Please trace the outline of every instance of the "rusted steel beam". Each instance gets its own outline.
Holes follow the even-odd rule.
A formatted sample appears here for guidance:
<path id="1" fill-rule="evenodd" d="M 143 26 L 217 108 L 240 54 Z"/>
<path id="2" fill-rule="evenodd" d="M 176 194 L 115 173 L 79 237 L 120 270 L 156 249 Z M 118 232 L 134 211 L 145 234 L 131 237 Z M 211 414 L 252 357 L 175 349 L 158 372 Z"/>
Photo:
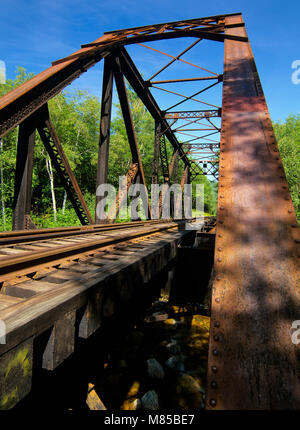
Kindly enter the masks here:
<path id="1" fill-rule="evenodd" d="M 158 184 L 159 182 L 158 178 L 159 174 L 159 155 L 160 145 L 161 125 L 161 121 L 155 121 L 155 126 L 154 145 L 152 174 L 152 183 L 154 184 Z"/>
<path id="2" fill-rule="evenodd" d="M 127 193 L 129 188 L 134 181 L 139 171 L 139 168 L 138 163 L 132 163 L 126 175 L 125 181 L 126 181 L 125 185 L 122 189 L 118 191 L 115 202 L 112 206 L 108 214 L 107 219 L 109 223 L 115 222 L 120 210 L 120 207 L 124 201 L 127 197 Z"/>
<path id="3" fill-rule="evenodd" d="M 223 40 L 227 37 L 237 37 L 231 35 L 216 33 L 214 28 L 208 31 L 195 30 L 191 28 L 187 30 L 178 30 L 154 34 L 139 35 L 134 29 L 122 30 L 120 35 L 116 32 L 110 32 L 95 40 L 92 44 L 86 45 L 76 52 L 69 56 L 53 62 L 51 67 L 47 69 L 4 96 L 0 98 L 0 137 L 19 124 L 83 73 L 100 60 L 110 54 L 111 50 L 126 44 L 138 43 L 147 40 L 152 40 L 179 37 L 187 37 L 191 36 L 200 37 L 206 37 L 213 39 Z M 217 23 L 224 18 L 204 18 L 192 21 L 201 25 L 215 19 Z M 165 24 L 159 24 L 155 26 L 146 26 L 144 30 L 156 31 L 163 27 Z M 188 21 L 181 21 L 176 24 L 188 25 Z"/>
<path id="4" fill-rule="evenodd" d="M 219 110 L 206 110 L 186 111 L 175 111 L 164 113 L 164 118 L 167 119 L 171 119 L 176 118 L 180 119 L 193 118 L 198 118 L 219 117 L 221 116 L 221 109 L 217 109 Z"/>
<path id="5" fill-rule="evenodd" d="M 100 131 L 98 161 L 96 185 L 96 191 L 98 186 L 106 183 L 107 181 L 108 168 L 109 150 L 110 134 L 111 114 L 112 104 L 113 82 L 112 61 L 111 57 L 107 57 L 104 61 L 103 81 L 102 90 L 101 110 Z M 95 222 L 96 224 L 102 221 L 98 218 L 97 211 L 97 206 L 101 199 L 106 197 L 99 197 L 96 192 L 96 199 Z"/>
<path id="6" fill-rule="evenodd" d="M 220 173 L 215 260 L 215 277 L 212 289 L 212 306 L 206 403 L 206 409 L 300 409 L 299 346 L 292 343 L 291 328 L 293 321 L 299 320 L 300 299 L 299 284 L 299 246 L 300 238 L 296 217 L 266 103 L 261 87 L 250 45 L 226 39 L 225 50 Z M 246 36 L 245 28 L 226 29 L 226 33 Z M 226 24 L 242 23 L 242 16 L 225 18 Z"/>
<path id="7" fill-rule="evenodd" d="M 170 180 L 173 173 L 174 167 L 176 164 L 177 159 L 178 161 L 178 150 L 174 151 L 174 152 L 169 165 L 169 179 L 170 177 Z"/>
<path id="8" fill-rule="evenodd" d="M 93 220 L 75 177 L 70 166 L 49 116 L 48 106 L 44 105 L 39 111 L 40 121 L 37 128 L 43 143 L 47 151 L 69 198 L 79 219 L 83 225 L 86 224 L 93 224 Z"/>
<path id="9" fill-rule="evenodd" d="M 155 77 L 167 68 L 176 61 L 180 61 L 193 66 L 200 69 L 216 75 L 212 72 L 199 66 L 193 64 L 181 59 L 182 56 L 191 49 L 203 39 L 200 38 L 191 44 L 179 54 L 175 57 L 162 51 L 156 49 L 142 44 L 138 44 L 144 47 L 155 52 L 157 52 L 172 58 L 172 60 L 160 69 L 153 75 L 151 76 L 147 82 L 150 82 Z"/>
<path id="10" fill-rule="evenodd" d="M 19 124 L 25 119 L 42 106 L 49 100 L 61 91 L 74 80 L 109 53 L 104 50 L 98 52 L 91 58 L 81 58 L 75 57 L 63 63 L 52 66 L 10 92 L 0 98 L 0 137 L 4 135 Z M 80 55 L 80 53 L 88 51 L 88 49 L 82 49 L 75 55 Z"/>
<path id="11" fill-rule="evenodd" d="M 13 218 L 12 227 L 13 230 L 21 230 L 29 228 L 35 228 L 34 224 L 30 220 L 31 203 L 32 185 L 33 161 L 34 152 L 35 138 L 37 119 L 36 115 L 32 115 L 21 123 L 19 128 L 15 175 L 14 190 Z"/>
<path id="12" fill-rule="evenodd" d="M 238 41 L 247 42 L 249 38 L 239 36 L 223 34 L 221 28 L 219 32 L 211 31 L 204 31 L 200 28 L 192 29 L 185 29 L 172 31 L 161 33 L 154 32 L 150 34 L 128 35 L 131 37 L 122 37 L 119 42 L 125 45 L 129 45 L 144 42 L 149 42 L 161 40 L 166 40 L 183 37 L 193 37 L 216 41 L 220 42 L 224 42 L 224 40 L 229 39 Z M 85 45 L 83 46 L 87 48 L 99 45 L 103 48 L 103 44 L 98 42 L 99 43 L 94 43 Z M 71 57 L 67 57 L 66 60 L 69 58 Z M 66 59 L 62 59 L 62 61 Z"/>
<path id="13" fill-rule="evenodd" d="M 141 182 L 145 187 L 147 186 L 144 173 L 142 161 L 139 150 L 135 132 L 134 125 L 129 104 L 125 83 L 124 77 L 121 70 L 120 61 L 119 57 L 115 57 L 113 63 L 113 72 L 116 84 L 123 117 L 128 139 L 131 151 L 132 157 L 132 162 L 137 163 Z M 150 205 L 148 200 L 148 204 L 149 214 L 151 218 L 151 210 Z"/>
<path id="14" fill-rule="evenodd" d="M 236 12 L 238 13 L 217 15 L 206 17 L 189 19 L 189 20 L 169 22 L 165 23 L 155 24 L 147 26 L 142 26 L 134 27 L 126 29 L 128 31 L 135 31 L 133 30 L 145 31 L 149 29 L 150 28 L 155 28 L 163 26 L 167 24 L 167 25 L 171 25 L 175 26 L 183 23 L 186 24 L 191 24 L 195 23 L 200 25 L 201 23 L 205 23 L 205 24 L 209 21 L 220 21 L 218 20 L 223 19 L 226 17 L 241 15 L 241 12 Z M 121 29 L 112 31 L 108 32 L 103 33 L 105 34 L 112 34 L 117 33 L 125 31 Z"/>
<path id="15" fill-rule="evenodd" d="M 180 79 L 167 80 L 153 81 L 145 81 L 147 86 L 152 86 L 152 84 L 164 84 L 169 83 L 188 82 L 194 81 L 211 80 L 216 80 L 219 78 L 217 77 L 212 76 L 209 76 L 205 77 L 192 78 Z"/>
<path id="16" fill-rule="evenodd" d="M 182 94 L 178 93 L 153 85 L 153 88 L 159 89 L 159 90 L 163 91 L 176 95 L 183 97 L 186 100 L 183 100 L 173 105 L 167 109 L 165 110 L 167 111 L 189 100 L 191 100 L 199 102 L 203 104 L 211 106 L 216 108 L 220 108 L 218 106 L 208 103 L 202 101 L 194 98 L 194 96 L 195 96 L 213 87 L 219 83 L 220 82 L 215 82 L 215 83 L 201 90 L 190 96 L 186 96 Z"/>
<path id="17" fill-rule="evenodd" d="M 155 120 L 162 122 L 162 127 L 167 130 L 165 133 L 167 138 L 174 148 L 179 150 L 180 155 L 183 156 L 183 160 L 186 165 L 189 165 L 189 161 L 182 150 L 181 151 L 181 146 L 172 130 L 168 129 L 168 122 L 163 119 L 163 115 L 160 109 L 141 76 L 129 55 L 125 49 L 120 49 L 120 55 L 121 65 L 122 71 L 132 87 L 143 102 L 145 106 L 148 110 Z"/>

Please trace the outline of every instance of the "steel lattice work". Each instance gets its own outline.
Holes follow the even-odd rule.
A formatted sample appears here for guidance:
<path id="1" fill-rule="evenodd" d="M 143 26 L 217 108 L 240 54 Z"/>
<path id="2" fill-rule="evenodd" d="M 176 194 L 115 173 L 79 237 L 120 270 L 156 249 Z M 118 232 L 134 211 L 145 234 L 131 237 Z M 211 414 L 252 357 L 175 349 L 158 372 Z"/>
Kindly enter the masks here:
<path id="1" fill-rule="evenodd" d="M 96 186 L 106 183 L 109 164 L 109 148 L 113 85 L 115 81 L 132 157 L 126 180 L 127 188 L 134 181 L 147 185 L 127 94 L 125 78 L 137 94 L 155 121 L 152 183 L 159 183 L 159 160 L 161 156 L 164 178 L 177 177 L 179 163 L 183 164 L 182 186 L 199 175 L 210 174 L 219 179 L 214 278 L 212 289 L 212 307 L 206 409 L 288 409 L 300 407 L 299 346 L 292 344 L 290 330 L 293 321 L 299 319 L 299 291 L 297 287 L 300 237 L 295 214 L 268 110 L 241 14 L 237 13 L 111 31 L 67 57 L 54 62 L 52 66 L 0 99 L 0 137 L 19 125 L 17 164 L 15 182 L 14 229 L 32 228 L 30 212 L 34 135 L 38 131 L 82 224 L 94 223 L 50 120 L 47 102 L 99 61 L 104 60 L 98 168 Z M 224 73 L 216 73 L 181 58 L 203 40 L 223 43 L 225 51 Z M 134 44 L 167 57 L 169 62 L 145 81 L 125 47 Z M 176 62 L 196 68 L 206 76 L 159 80 L 158 75 Z M 175 56 L 147 45 L 151 42 L 192 37 L 194 42 Z M 167 89 L 164 85 L 180 83 L 186 84 L 207 82 L 207 86 L 189 95 Z M 199 99 L 199 95 L 219 85 L 223 85 L 222 107 Z M 154 90 L 175 96 L 181 99 L 162 110 L 153 95 Z M 199 103 L 202 109 L 178 110 L 180 106 L 191 101 Z M 169 164 L 165 142 L 171 144 L 173 155 Z"/>

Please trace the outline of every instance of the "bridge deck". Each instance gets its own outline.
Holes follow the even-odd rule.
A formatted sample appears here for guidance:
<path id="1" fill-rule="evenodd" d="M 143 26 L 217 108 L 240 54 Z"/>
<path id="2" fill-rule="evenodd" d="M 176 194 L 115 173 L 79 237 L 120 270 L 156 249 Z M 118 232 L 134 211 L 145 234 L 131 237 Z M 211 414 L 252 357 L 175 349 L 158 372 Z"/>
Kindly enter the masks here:
<path id="1" fill-rule="evenodd" d="M 153 277 L 164 269 L 177 256 L 177 244 L 191 231 L 178 231 L 178 224 L 163 222 L 144 226 L 127 228 L 124 234 L 117 228 L 106 233 L 91 233 L 87 236 L 82 235 L 37 241 L 19 245 L 2 247 L 0 261 L 3 271 L 1 279 L 3 283 L 0 295 L 0 318 L 6 327 L 6 343 L 0 345 L 0 408 L 5 409 L 13 406 L 30 391 L 35 337 L 49 329 L 50 336 L 43 357 L 43 367 L 51 371 L 73 352 L 76 336 L 87 338 L 100 327 L 102 318 L 112 315 L 134 298 Z M 34 257 L 41 252 L 35 249 L 46 249 L 43 254 L 51 254 L 51 259 L 38 265 Z M 5 271 L 4 262 L 23 260 L 24 266 L 9 268 Z M 71 247 L 70 240 L 74 245 L 72 255 L 59 255 L 61 248 Z M 31 255 L 31 263 L 24 258 Z M 10 252 L 13 258 L 6 256 Z"/>

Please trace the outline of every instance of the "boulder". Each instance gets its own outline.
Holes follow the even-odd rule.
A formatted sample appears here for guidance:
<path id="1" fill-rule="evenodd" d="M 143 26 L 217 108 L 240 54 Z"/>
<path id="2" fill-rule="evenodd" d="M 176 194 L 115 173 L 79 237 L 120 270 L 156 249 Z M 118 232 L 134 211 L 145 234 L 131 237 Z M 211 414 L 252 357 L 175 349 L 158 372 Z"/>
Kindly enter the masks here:
<path id="1" fill-rule="evenodd" d="M 152 358 L 147 360 L 147 372 L 149 377 L 155 379 L 163 379 L 165 375 L 164 369 L 163 368 L 159 362 L 154 358 Z"/>
<path id="2" fill-rule="evenodd" d="M 141 403 L 143 411 L 144 410 L 158 410 L 159 408 L 159 401 L 157 393 L 156 394 L 155 390 L 151 390 L 153 391 L 149 391 L 146 393 L 144 395 L 141 399 Z"/>

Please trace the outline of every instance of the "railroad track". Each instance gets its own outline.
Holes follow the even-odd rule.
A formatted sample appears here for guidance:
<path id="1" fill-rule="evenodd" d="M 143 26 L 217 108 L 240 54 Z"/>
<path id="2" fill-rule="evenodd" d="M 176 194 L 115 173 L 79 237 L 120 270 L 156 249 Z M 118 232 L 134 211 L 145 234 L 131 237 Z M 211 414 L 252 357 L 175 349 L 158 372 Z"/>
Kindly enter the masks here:
<path id="1" fill-rule="evenodd" d="M 82 253 L 86 257 L 92 255 L 94 251 L 101 248 L 102 254 L 107 253 L 106 248 L 128 240 L 147 236 L 162 231 L 176 228 L 185 221 L 171 222 L 167 222 L 147 221 L 149 222 L 129 223 L 118 226 L 99 226 L 92 228 L 75 228 L 57 229 L 61 231 L 40 230 L 31 234 L 26 231 L 18 233 L 16 232 L 5 233 L 0 236 L 0 244 L 2 247 L 0 251 L 0 280 L 2 287 L 6 287 L 8 281 L 19 281 L 20 277 L 29 275 L 33 276 L 37 276 L 36 272 L 44 269 L 48 270 L 63 263 L 67 259 L 68 261 L 78 259 L 80 254 L 83 259 Z"/>
<path id="2" fill-rule="evenodd" d="M 5 326 L 6 343 L 0 345 L 0 387 L 3 387 L 3 398 L 0 391 L 0 409 L 6 409 L 14 405 L 30 391 L 34 341 L 39 336 L 50 330 L 50 336 L 45 350 L 42 356 L 43 367 L 52 371 L 73 352 L 76 337 L 87 338 L 100 327 L 103 317 L 113 315 L 118 307 L 134 300 L 135 292 L 142 289 L 176 257 L 178 245 L 184 236 L 190 234 L 182 226 L 185 221 L 148 221 L 129 223 L 122 225 L 108 225 L 2 233 L 0 235 L 0 320 Z M 17 390 L 19 396 L 11 400 L 9 396 L 10 390 Z M 25 372 L 24 363 L 31 369 Z M 10 374 L 11 365 L 14 369 Z M 22 357 L 21 362 L 16 359 Z"/>

